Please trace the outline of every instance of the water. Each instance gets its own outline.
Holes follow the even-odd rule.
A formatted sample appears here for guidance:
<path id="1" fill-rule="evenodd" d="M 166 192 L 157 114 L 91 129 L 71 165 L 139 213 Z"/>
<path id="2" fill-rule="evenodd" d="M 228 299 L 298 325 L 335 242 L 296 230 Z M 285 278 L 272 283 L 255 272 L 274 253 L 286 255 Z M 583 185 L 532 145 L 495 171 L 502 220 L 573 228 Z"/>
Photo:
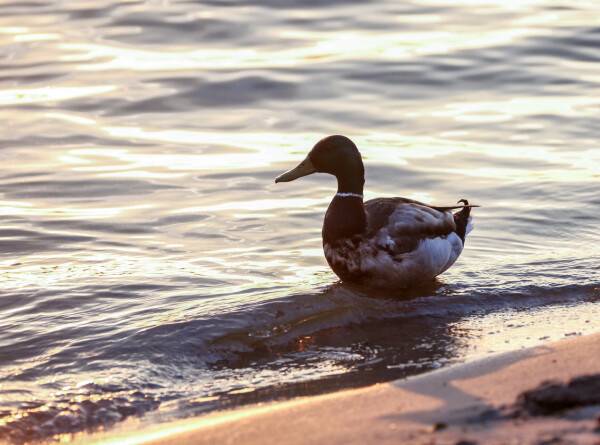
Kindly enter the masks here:
<path id="1" fill-rule="evenodd" d="M 431 0 L 354 2 L 270 1 L 3 1 L 0 5 L 0 123 L 0 286 L 0 439 L 15 442 L 62 439 L 82 431 L 115 430 L 126 419 L 137 419 L 137 427 L 250 403 L 321 393 L 400 378 L 496 351 L 510 350 L 600 330 L 599 225 L 600 5 L 592 1 Z M 474 210 L 475 227 L 457 264 L 432 284 L 416 290 L 384 294 L 340 285 L 322 257 L 320 233 L 323 215 L 336 187 L 333 178 L 318 174 L 287 184 L 273 184 L 275 176 L 297 164 L 317 140 L 328 134 L 345 134 L 355 141 L 366 159 L 366 196 L 403 196 L 448 206 L 463 198 L 484 206 Z"/>

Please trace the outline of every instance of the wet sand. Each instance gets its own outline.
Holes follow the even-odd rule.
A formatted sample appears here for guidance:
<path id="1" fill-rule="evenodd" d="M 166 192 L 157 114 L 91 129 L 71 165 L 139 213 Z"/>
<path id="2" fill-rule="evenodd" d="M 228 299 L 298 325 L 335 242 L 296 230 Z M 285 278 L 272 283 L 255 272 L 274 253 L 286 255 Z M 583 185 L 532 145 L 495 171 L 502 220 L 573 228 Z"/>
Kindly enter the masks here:
<path id="1" fill-rule="evenodd" d="M 600 444 L 600 333 L 580 337 L 570 338 L 536 347 L 490 356 L 404 380 L 322 396 L 302 398 L 287 402 L 261 405 L 229 412 L 215 413 L 195 419 L 160 426 L 125 436 L 104 437 L 100 442 L 105 443 L 170 445 L 175 444 L 334 444 L 396 443 L 429 444 Z"/>

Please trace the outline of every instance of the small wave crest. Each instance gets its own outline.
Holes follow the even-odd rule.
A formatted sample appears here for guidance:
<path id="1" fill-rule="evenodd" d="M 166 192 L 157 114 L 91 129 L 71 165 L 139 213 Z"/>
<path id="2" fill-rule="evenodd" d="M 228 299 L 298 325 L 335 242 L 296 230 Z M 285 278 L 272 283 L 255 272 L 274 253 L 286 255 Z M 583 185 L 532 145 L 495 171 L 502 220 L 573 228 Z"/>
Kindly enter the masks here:
<path id="1" fill-rule="evenodd" d="M 131 416 L 139 416 L 158 407 L 160 403 L 158 399 L 139 390 L 127 390 L 121 387 L 113 385 L 103 385 L 92 383 L 87 383 L 75 388 L 65 388 L 52 394 L 52 400 L 47 402 L 31 402 L 28 407 L 10 412 L 4 412 L 0 422 L 0 440 L 16 444 L 34 441 L 58 439 L 61 435 L 93 430 L 102 427 L 110 426 Z"/>

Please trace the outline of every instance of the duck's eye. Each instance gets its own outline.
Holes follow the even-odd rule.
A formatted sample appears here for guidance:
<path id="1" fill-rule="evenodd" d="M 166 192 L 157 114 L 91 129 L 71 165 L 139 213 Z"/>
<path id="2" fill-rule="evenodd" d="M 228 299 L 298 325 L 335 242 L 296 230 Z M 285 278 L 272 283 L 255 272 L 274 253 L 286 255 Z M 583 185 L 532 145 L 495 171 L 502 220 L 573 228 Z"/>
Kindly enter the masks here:
<path id="1" fill-rule="evenodd" d="M 302 164 L 301 162 L 299 166 L 301 167 L 305 167 L 303 166 L 305 165 L 303 161 Z"/>

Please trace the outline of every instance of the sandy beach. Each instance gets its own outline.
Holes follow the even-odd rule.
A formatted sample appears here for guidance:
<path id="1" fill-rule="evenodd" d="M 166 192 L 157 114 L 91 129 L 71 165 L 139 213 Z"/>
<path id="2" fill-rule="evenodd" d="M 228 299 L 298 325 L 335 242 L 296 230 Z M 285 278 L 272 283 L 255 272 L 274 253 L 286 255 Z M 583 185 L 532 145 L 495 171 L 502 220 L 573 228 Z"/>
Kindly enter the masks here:
<path id="1" fill-rule="evenodd" d="M 285 402 L 249 407 L 229 412 L 222 412 L 171 424 L 162 425 L 127 435 L 94 437 L 95 443 L 144 444 L 164 445 L 175 444 L 343 444 L 388 443 L 433 444 L 600 444 L 600 333 L 581 337 L 570 338 L 536 347 L 486 357 L 403 380 L 323 396 L 302 398 Z"/>

